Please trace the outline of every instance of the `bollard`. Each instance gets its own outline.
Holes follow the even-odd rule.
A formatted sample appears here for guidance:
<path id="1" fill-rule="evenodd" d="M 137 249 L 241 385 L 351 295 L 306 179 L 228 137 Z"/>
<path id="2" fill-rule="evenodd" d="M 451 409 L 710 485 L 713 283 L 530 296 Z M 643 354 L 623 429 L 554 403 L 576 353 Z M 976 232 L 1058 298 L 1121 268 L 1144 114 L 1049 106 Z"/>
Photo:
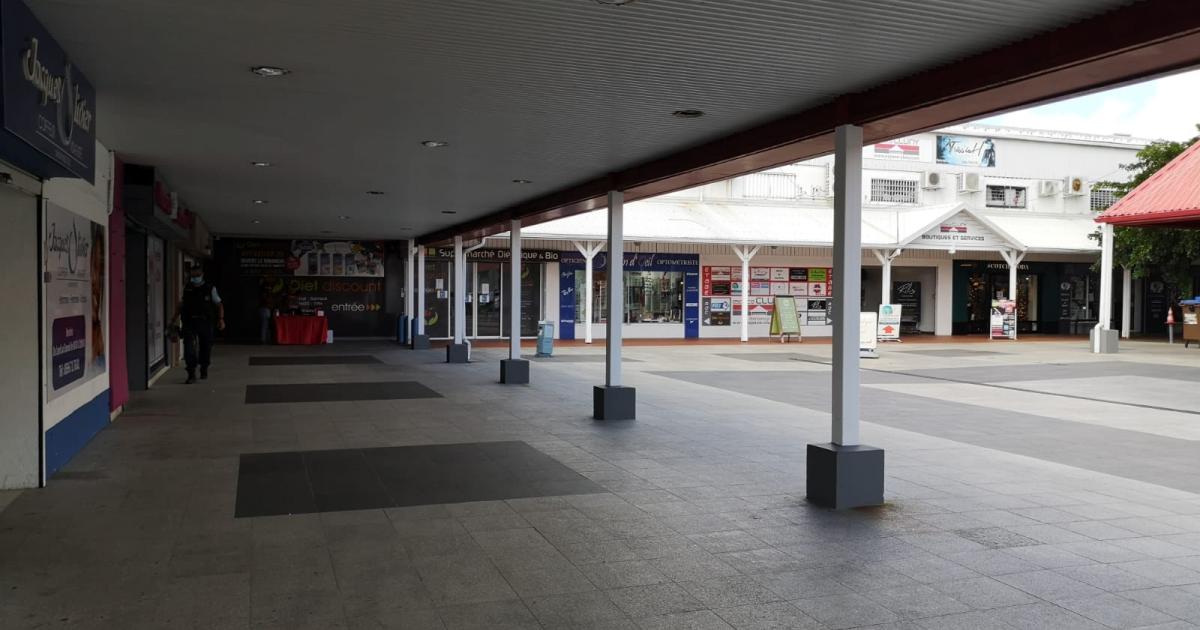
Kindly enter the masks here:
<path id="1" fill-rule="evenodd" d="M 1168 311 L 1167 315 L 1166 324 L 1168 328 L 1169 344 L 1174 344 L 1174 330 L 1175 320 L 1173 314 L 1173 308 L 1168 307 Z"/>

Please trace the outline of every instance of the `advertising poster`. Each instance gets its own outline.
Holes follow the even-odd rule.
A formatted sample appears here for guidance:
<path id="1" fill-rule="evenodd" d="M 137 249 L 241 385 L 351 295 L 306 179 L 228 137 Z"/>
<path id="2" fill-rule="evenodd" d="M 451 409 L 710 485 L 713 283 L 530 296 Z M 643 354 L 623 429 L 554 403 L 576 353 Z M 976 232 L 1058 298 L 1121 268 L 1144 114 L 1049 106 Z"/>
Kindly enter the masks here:
<path id="1" fill-rule="evenodd" d="M 770 268 L 770 278 L 772 282 L 786 282 L 790 280 L 789 268 Z"/>
<path id="2" fill-rule="evenodd" d="M 871 157 L 877 159 L 912 160 L 922 160 L 921 143 L 917 137 L 907 137 L 873 144 Z"/>
<path id="3" fill-rule="evenodd" d="M 884 341 L 898 341 L 900 336 L 901 315 L 903 308 L 900 304 L 882 304 L 879 308 L 877 320 L 877 328 L 876 335 L 879 340 Z"/>
<path id="4" fill-rule="evenodd" d="M 894 281 L 892 288 L 892 300 L 901 307 L 904 314 L 904 320 L 914 323 L 919 323 L 921 312 L 921 283 L 914 281 Z"/>
<path id="5" fill-rule="evenodd" d="M 990 317 L 990 338 L 995 339 L 1017 339 L 1017 311 L 1015 302 L 1007 299 L 993 299 Z"/>
<path id="6" fill-rule="evenodd" d="M 874 355 L 877 349 L 878 342 L 876 331 L 879 327 L 876 313 L 870 312 L 860 312 L 860 321 L 859 338 L 860 354 Z"/>
<path id="7" fill-rule="evenodd" d="M 712 297 L 703 299 L 703 305 L 702 316 L 704 325 L 717 326 L 727 326 L 731 325 L 732 308 L 732 299 L 727 297 Z"/>
<path id="8" fill-rule="evenodd" d="M 830 324 L 827 298 L 832 294 L 832 269 L 825 267 L 805 268 L 763 267 L 750 267 L 750 324 L 770 324 L 776 296 L 789 295 L 802 299 L 797 300 L 797 317 L 801 325 L 825 326 Z M 712 267 L 704 266 L 701 273 L 703 296 L 707 298 L 731 297 L 730 312 L 730 325 L 741 325 L 741 267 Z M 708 302 L 709 308 L 702 320 L 703 325 L 724 325 L 724 315 L 712 310 L 718 301 L 714 299 Z"/>
<path id="9" fill-rule="evenodd" d="M 153 367 L 164 360 L 166 344 L 165 251 L 164 240 L 150 235 L 147 241 L 147 342 L 148 364 Z"/>
<path id="10" fill-rule="evenodd" d="M 983 167 L 996 167 L 996 151 L 994 141 L 990 138 L 981 138 L 946 135 L 937 135 L 936 159 L 937 163 L 962 166 Z"/>
<path id="11" fill-rule="evenodd" d="M 106 227 L 51 203 L 46 204 L 44 255 L 44 292 L 46 304 L 45 315 L 49 346 L 47 362 L 50 386 L 47 399 L 52 400 L 106 371 L 106 353 L 105 324 L 107 316 L 106 293 Z"/>
<path id="12" fill-rule="evenodd" d="M 785 281 L 783 282 L 773 282 L 770 283 L 770 291 L 772 295 L 790 295 L 789 290 L 789 283 Z"/>
<path id="13" fill-rule="evenodd" d="M 329 327 L 339 336 L 367 336 L 384 334 L 395 330 L 385 310 L 384 243 L 375 241 L 345 241 L 254 239 L 221 239 L 217 258 L 222 260 L 223 271 L 216 284 L 226 304 L 227 320 L 232 336 L 258 336 L 258 307 L 262 304 L 285 315 L 294 310 L 308 316 L 322 310 L 329 321 Z"/>

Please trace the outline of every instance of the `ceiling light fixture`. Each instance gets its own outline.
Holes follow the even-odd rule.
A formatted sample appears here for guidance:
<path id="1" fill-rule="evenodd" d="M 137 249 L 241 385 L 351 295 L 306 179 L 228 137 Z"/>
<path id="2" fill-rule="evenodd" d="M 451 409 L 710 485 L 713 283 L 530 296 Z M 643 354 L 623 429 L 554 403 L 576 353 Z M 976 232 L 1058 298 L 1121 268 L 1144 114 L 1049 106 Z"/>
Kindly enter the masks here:
<path id="1" fill-rule="evenodd" d="M 272 166 L 272 163 L 267 161 L 252 161 L 250 165 L 257 167 L 268 167 Z"/>
<path id="2" fill-rule="evenodd" d="M 631 4 L 637 0 L 595 0 L 598 4 L 612 6 L 623 6 Z"/>
<path id="3" fill-rule="evenodd" d="M 530 180 L 524 179 L 514 179 L 513 178 L 512 183 L 524 185 L 526 184 L 530 184 L 534 183 Z"/>
<path id="4" fill-rule="evenodd" d="M 702 117 L 706 114 L 703 111 L 695 109 L 674 110 L 671 115 L 676 118 L 691 119 Z"/>
<path id="5" fill-rule="evenodd" d="M 280 67 L 262 65 L 264 66 L 254 66 L 250 68 L 250 71 L 260 77 L 267 78 L 275 78 L 284 76 L 291 73 L 290 70 Z"/>
<path id="6" fill-rule="evenodd" d="M 445 141 L 430 140 L 426 140 L 419 143 L 423 146 L 427 148 L 440 148 L 444 147 L 449 146 L 449 143 Z"/>
<path id="7" fill-rule="evenodd" d="M 253 224 L 259 224 L 262 222 L 258 219 L 252 219 L 251 222 Z"/>
<path id="8" fill-rule="evenodd" d="M 331 234 L 334 233 L 330 230 L 321 230 L 320 233 L 323 234 Z"/>
<path id="9" fill-rule="evenodd" d="M 368 190 L 365 194 L 376 196 L 380 196 L 385 194 L 385 192 L 384 191 L 376 190 Z"/>
<path id="10" fill-rule="evenodd" d="M 264 199 L 255 199 L 251 202 L 256 205 L 263 205 L 269 203 L 269 201 Z"/>
<path id="11" fill-rule="evenodd" d="M 457 213 L 457 211 L 449 210 L 444 210 L 440 212 L 443 214 L 452 215 Z"/>
<path id="12" fill-rule="evenodd" d="M 350 216 L 346 215 L 339 215 L 338 218 L 340 220 L 346 220 L 350 219 Z"/>

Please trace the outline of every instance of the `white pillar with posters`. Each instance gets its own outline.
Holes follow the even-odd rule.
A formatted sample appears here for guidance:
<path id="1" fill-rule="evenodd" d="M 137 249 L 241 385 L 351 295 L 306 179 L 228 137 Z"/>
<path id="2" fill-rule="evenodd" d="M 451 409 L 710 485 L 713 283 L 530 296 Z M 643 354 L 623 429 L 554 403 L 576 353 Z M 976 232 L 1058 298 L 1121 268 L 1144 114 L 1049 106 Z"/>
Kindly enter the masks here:
<path id="1" fill-rule="evenodd" d="M 1112 223 L 1101 223 L 1101 262 L 1099 267 L 1100 281 L 1100 288 L 1098 322 L 1092 330 L 1090 342 L 1093 353 L 1105 354 L 1118 352 L 1118 331 L 1111 330 L 1113 293 L 1112 281 L 1113 269 L 1113 245 L 1114 233 Z"/>

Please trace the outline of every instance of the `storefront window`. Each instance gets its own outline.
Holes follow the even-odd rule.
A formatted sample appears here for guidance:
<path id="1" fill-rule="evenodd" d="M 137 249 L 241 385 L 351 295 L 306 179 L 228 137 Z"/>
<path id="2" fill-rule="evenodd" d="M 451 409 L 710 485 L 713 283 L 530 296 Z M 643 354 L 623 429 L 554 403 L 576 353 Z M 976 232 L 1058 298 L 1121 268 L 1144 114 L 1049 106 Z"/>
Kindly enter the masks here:
<path id="1" fill-rule="evenodd" d="M 681 323 L 683 319 L 684 287 L 684 273 L 675 271 L 625 271 L 624 275 L 625 313 L 625 323 Z M 592 317 L 594 324 L 607 322 L 608 292 L 607 272 L 596 270 L 593 274 Z M 586 315 L 585 271 L 580 270 L 575 272 L 576 323 L 584 323 Z"/>

